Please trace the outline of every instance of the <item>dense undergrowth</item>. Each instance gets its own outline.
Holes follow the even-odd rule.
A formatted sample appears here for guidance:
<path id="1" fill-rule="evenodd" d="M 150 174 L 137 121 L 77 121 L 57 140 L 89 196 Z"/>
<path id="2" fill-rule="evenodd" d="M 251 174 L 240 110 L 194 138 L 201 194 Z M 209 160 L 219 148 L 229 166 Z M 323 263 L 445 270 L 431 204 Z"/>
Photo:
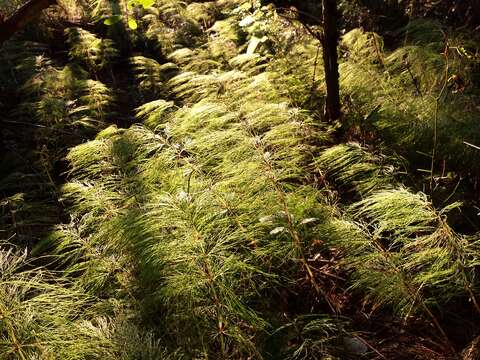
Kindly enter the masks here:
<path id="1" fill-rule="evenodd" d="M 455 358 L 465 348 L 465 359 L 473 359 L 480 312 L 478 272 L 480 244 L 478 213 L 479 150 L 474 147 L 480 135 L 478 99 L 478 42 L 467 32 L 455 31 L 430 20 L 413 20 L 397 33 L 401 46 L 387 50 L 380 35 L 355 28 L 344 35 L 339 49 L 344 118 L 336 125 L 323 121 L 324 82 L 317 41 L 291 16 L 254 1 L 228 0 L 202 3 L 160 0 L 150 9 L 127 9 L 124 5 L 100 1 L 62 2 L 62 8 L 2 47 L 0 68 L 2 123 L 0 196 L 0 358 L 11 359 L 324 359 L 340 358 L 397 359 Z M 120 23 L 106 27 L 101 20 L 119 12 L 128 13 Z M 139 27 L 133 31 L 125 25 L 134 17 Z"/>

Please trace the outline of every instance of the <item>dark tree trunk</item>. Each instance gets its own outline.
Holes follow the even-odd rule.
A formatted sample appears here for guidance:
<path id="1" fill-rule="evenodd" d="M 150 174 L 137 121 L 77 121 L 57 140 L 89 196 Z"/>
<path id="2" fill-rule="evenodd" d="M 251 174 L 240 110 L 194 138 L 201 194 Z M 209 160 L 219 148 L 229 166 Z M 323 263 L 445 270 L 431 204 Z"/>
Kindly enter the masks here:
<path id="1" fill-rule="evenodd" d="M 11 37 L 17 32 L 23 28 L 27 23 L 38 17 L 41 11 L 57 3 L 57 0 L 30 0 L 2 22 L 0 22 L 0 45 Z"/>
<path id="2" fill-rule="evenodd" d="M 337 52 L 337 48 L 339 36 L 338 31 L 338 13 L 336 0 L 322 0 L 322 11 L 324 32 L 322 41 L 323 55 L 327 93 L 325 107 L 325 116 L 328 121 L 333 121 L 339 119 L 341 116 L 341 109 L 339 89 L 339 77 Z"/>

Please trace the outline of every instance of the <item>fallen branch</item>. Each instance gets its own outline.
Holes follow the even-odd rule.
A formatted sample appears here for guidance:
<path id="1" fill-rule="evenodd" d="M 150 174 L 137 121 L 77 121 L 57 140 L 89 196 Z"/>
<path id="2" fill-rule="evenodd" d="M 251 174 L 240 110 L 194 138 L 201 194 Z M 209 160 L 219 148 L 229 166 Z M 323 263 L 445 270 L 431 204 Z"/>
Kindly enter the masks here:
<path id="1" fill-rule="evenodd" d="M 57 3 L 57 0 L 30 0 L 18 9 L 12 14 L 2 22 L 0 22 L 0 45 L 10 38 L 17 32 L 24 28 L 26 24 L 38 17 L 41 12 L 45 9 Z"/>

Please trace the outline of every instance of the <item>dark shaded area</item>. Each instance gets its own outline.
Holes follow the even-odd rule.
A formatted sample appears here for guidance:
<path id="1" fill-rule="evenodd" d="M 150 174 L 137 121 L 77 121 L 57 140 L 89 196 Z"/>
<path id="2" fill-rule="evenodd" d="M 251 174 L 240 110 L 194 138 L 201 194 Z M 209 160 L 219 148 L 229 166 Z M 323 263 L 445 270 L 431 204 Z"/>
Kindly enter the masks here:
<path id="1" fill-rule="evenodd" d="M 17 32 L 21 30 L 31 21 L 37 18 L 42 11 L 43 10 L 57 3 L 57 0 L 30 0 L 9 16 L 4 20 L 0 22 L 0 46 L 5 41 L 13 36 Z"/>

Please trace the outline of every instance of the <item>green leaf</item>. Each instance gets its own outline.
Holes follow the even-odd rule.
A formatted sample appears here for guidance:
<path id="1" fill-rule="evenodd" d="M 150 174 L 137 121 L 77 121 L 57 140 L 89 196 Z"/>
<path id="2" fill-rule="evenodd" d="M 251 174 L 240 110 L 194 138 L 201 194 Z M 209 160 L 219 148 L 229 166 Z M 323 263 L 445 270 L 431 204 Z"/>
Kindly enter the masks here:
<path id="1" fill-rule="evenodd" d="M 137 20 L 131 19 L 128 20 L 128 25 L 130 29 L 135 30 L 138 28 L 138 25 L 136 21 Z"/>
<path id="2" fill-rule="evenodd" d="M 155 1 L 156 0 L 138 0 L 138 3 L 145 8 L 145 9 L 150 7 L 154 5 Z"/>
<path id="3" fill-rule="evenodd" d="M 122 19 L 122 15 L 114 15 L 104 20 L 104 24 L 109 26 L 113 25 L 117 23 Z"/>
<path id="4" fill-rule="evenodd" d="M 141 6 L 146 9 L 147 8 L 151 7 L 155 4 L 155 0 L 130 0 L 127 2 L 127 6 L 129 10 L 131 10 L 136 6 Z"/>
<path id="5" fill-rule="evenodd" d="M 132 10 L 136 5 L 136 1 L 134 0 L 130 0 L 127 2 L 127 6 L 128 10 Z"/>

